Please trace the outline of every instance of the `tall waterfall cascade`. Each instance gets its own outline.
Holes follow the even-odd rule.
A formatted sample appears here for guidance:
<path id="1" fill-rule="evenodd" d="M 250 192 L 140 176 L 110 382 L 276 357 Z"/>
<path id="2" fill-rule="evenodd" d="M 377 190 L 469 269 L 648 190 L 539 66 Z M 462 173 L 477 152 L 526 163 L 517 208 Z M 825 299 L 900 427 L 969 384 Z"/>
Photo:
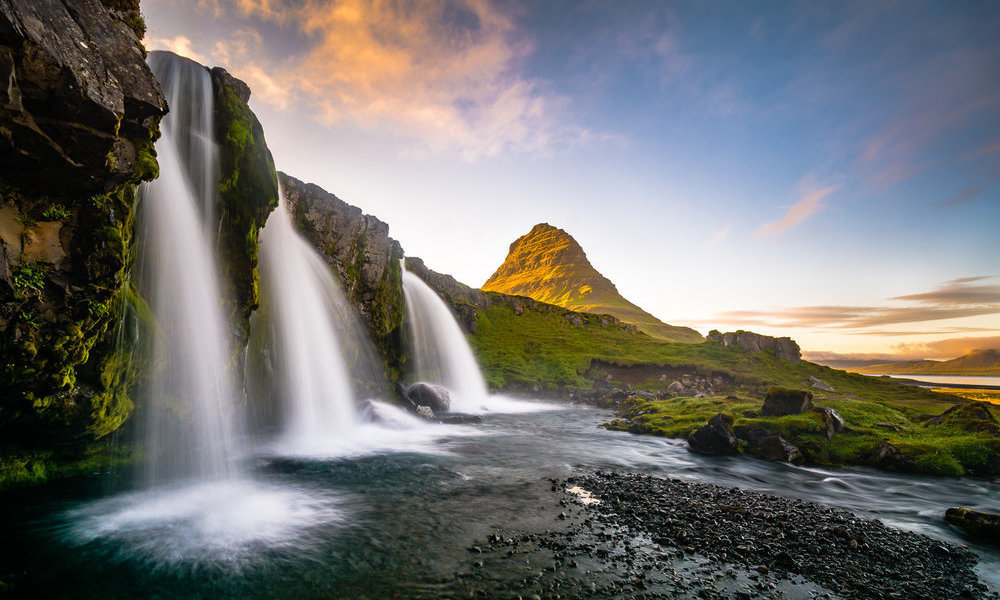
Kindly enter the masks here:
<path id="1" fill-rule="evenodd" d="M 478 412 L 488 400 L 488 393 L 483 377 L 473 353 L 454 315 L 439 295 L 419 277 L 404 268 L 402 276 L 404 296 L 413 345 L 413 354 L 416 365 L 414 372 L 415 379 L 440 385 L 448 389 L 451 395 L 451 410 L 458 412 Z"/>
<path id="2" fill-rule="evenodd" d="M 232 355 L 229 326 L 223 310 L 211 220 L 217 197 L 218 151 L 214 140 L 212 83 L 208 71 L 196 63 L 169 53 L 150 53 L 149 64 L 160 83 L 172 111 L 161 122 L 162 137 L 156 145 L 161 176 L 140 188 L 137 215 L 136 284 L 156 320 L 156 339 L 146 340 L 154 367 L 140 403 L 146 411 L 143 438 L 147 445 L 147 461 L 142 478 L 147 485 L 158 485 L 182 479 L 219 481 L 238 477 L 236 459 L 239 421 L 235 408 L 235 388 L 228 364 Z"/>
<path id="3" fill-rule="evenodd" d="M 343 356 L 341 339 L 347 327 L 347 302 L 328 266 L 313 248 L 294 230 L 282 192 L 278 208 L 269 218 L 261 234 L 261 276 L 270 331 L 269 338 L 284 418 L 283 441 L 295 449 L 322 446 L 330 436 L 347 436 L 358 423 L 359 417 L 352 391 L 350 375 Z"/>

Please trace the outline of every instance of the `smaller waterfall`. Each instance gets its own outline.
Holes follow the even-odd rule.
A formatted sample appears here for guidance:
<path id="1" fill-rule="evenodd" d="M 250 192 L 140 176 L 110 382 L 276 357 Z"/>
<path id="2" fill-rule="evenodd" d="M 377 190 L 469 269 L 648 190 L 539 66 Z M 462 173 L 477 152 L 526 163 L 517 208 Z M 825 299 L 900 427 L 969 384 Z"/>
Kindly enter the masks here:
<path id="1" fill-rule="evenodd" d="M 328 266 L 312 247 L 294 230 L 282 192 L 278 208 L 268 220 L 261 234 L 261 270 L 270 328 L 268 342 L 273 359 L 284 420 L 283 442 L 294 451 L 325 448 L 349 436 L 361 420 L 352 391 L 350 372 L 345 364 L 342 337 L 351 331 L 347 302 Z"/>
<path id="2" fill-rule="evenodd" d="M 451 410 L 458 412 L 478 412 L 488 400 L 488 393 L 481 371 L 469 345 L 455 317 L 441 298 L 422 279 L 404 269 L 402 275 L 407 314 L 411 330 L 416 366 L 414 374 L 417 380 L 442 385 L 451 392 Z"/>

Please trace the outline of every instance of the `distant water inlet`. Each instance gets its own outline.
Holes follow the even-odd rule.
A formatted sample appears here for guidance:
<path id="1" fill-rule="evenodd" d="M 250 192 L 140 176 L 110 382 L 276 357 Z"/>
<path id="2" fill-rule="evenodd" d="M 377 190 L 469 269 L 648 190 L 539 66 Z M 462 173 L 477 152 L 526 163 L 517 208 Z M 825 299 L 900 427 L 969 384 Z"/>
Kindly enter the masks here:
<path id="1" fill-rule="evenodd" d="M 421 278 L 403 269 L 403 288 L 413 347 L 413 355 L 416 365 L 414 376 L 416 380 L 443 385 L 451 394 L 451 410 L 458 412 L 479 412 L 488 401 L 488 393 L 481 371 L 469 345 L 456 319 L 444 301 Z"/>
<path id="2" fill-rule="evenodd" d="M 307 450 L 328 445 L 331 437 L 345 437 L 358 424 L 359 417 L 339 339 L 347 328 L 343 322 L 349 320 L 347 302 L 332 275 L 328 266 L 316 252 L 294 229 L 282 196 L 279 208 L 271 215 L 261 234 L 261 268 L 269 327 L 268 341 L 282 406 L 283 442 L 293 450 Z"/>

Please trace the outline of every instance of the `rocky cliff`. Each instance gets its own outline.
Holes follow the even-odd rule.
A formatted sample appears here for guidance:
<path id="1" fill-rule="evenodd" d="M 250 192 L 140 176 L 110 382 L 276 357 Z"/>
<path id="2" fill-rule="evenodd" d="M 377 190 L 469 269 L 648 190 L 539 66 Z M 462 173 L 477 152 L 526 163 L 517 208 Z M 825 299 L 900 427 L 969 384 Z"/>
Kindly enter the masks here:
<path id="1" fill-rule="evenodd" d="M 798 344 L 789 337 L 782 337 L 778 338 L 741 330 L 735 332 L 721 333 L 716 330 L 712 330 L 707 337 L 708 341 L 721 344 L 727 347 L 734 346 L 742 348 L 747 351 L 757 353 L 768 352 L 787 362 L 794 364 L 801 360 L 801 353 Z"/>
<path id="2" fill-rule="evenodd" d="M 358 208 L 350 205 L 314 184 L 308 184 L 283 173 L 279 173 L 284 196 L 296 227 L 336 271 L 347 297 L 357 308 L 385 362 L 386 374 L 393 380 L 398 380 L 404 360 L 402 329 L 404 314 L 400 261 L 403 255 L 399 242 L 389 237 L 389 225 L 374 217 L 365 214 Z"/>
<path id="3" fill-rule="evenodd" d="M 624 322 L 633 324 L 650 336 L 673 342 L 696 343 L 703 341 L 702 336 L 693 329 L 665 324 L 620 295 L 614 284 L 592 266 L 578 242 L 563 230 L 542 222 L 537 225 L 527 234 L 514 241 L 504 262 L 482 287 L 483 290 L 530 297 L 536 300 L 581 312 L 609 314 Z"/>
<path id="4" fill-rule="evenodd" d="M 166 106 L 158 85 L 145 62 L 140 40 L 143 30 L 136 0 L 0 0 L 0 261 L 0 438 L 6 447 L 52 447 L 100 437 L 121 425 L 130 413 L 128 361 L 113 338 L 123 310 L 139 316 L 142 307 L 127 288 L 135 184 L 156 177 L 157 167 L 153 145 Z"/>
<path id="5" fill-rule="evenodd" d="M 219 259 L 224 268 L 225 297 L 229 307 L 236 337 L 236 347 L 243 350 L 248 342 L 250 314 L 259 306 L 258 235 L 268 216 L 278 205 L 278 180 L 272 156 L 266 144 L 262 126 L 248 105 L 251 92 L 249 86 L 220 67 L 211 68 L 215 105 L 215 129 L 220 151 L 219 214 Z"/>

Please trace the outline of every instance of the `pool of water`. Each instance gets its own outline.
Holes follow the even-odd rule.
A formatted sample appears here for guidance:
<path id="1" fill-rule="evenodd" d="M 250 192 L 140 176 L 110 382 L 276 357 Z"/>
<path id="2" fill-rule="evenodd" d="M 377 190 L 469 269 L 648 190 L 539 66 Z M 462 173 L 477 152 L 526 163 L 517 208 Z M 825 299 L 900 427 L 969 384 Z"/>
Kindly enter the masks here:
<path id="1" fill-rule="evenodd" d="M 4 496 L 3 543 L 0 547 L 0 580 L 23 597 L 92 598 L 304 598 L 448 596 L 446 583 L 459 565 L 469 560 L 468 546 L 497 530 L 545 528 L 556 516 L 548 480 L 596 469 L 622 469 L 739 487 L 822 502 L 943 540 L 970 543 L 941 519 L 946 507 L 962 505 L 1000 513 L 1000 480 L 903 476 L 866 469 L 820 469 L 739 458 L 712 458 L 689 453 L 684 442 L 603 430 L 597 426 L 611 417 L 608 412 L 584 406 L 502 403 L 475 425 L 399 425 L 366 434 L 364 452 L 326 449 L 314 456 L 261 443 L 262 452 L 246 458 L 250 475 L 240 480 L 145 490 L 97 479 Z M 972 545 L 981 558 L 980 574 L 994 590 L 1000 589 L 1000 549 Z"/>

